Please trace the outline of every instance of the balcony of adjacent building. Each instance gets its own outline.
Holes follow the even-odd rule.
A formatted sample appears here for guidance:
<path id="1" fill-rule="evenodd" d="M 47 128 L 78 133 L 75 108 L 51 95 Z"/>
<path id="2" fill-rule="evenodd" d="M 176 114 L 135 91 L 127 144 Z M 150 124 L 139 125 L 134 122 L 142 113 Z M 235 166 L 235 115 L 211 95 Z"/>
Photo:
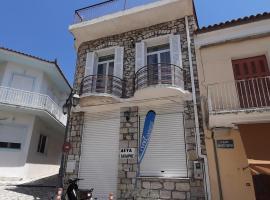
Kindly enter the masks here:
<path id="1" fill-rule="evenodd" d="M 74 24 L 70 26 L 70 30 L 76 39 L 75 44 L 78 49 L 81 43 L 110 35 L 113 35 L 150 26 L 153 25 L 182 18 L 186 16 L 193 15 L 193 4 L 191 0 L 108 0 L 101 3 L 91 5 L 87 7 L 76 10 Z"/>
<path id="2" fill-rule="evenodd" d="M 208 86 L 208 97 L 209 119 L 209 125 L 212 127 L 217 127 L 232 126 L 236 124 L 258 123 L 269 122 L 270 116 L 270 76 L 265 76 L 263 77 L 251 78 L 243 80 L 238 80 L 227 82 L 212 84 Z"/>
<path id="3" fill-rule="evenodd" d="M 62 125 L 66 125 L 67 117 L 67 116 L 63 114 L 62 109 L 62 107 L 56 103 L 47 95 L 39 93 L 27 91 L 22 90 L 9 87 L 1 86 L 0 87 L 0 100 L 1 110 L 21 112 L 33 114 L 41 117 L 48 121 L 53 123 L 56 121 Z"/>

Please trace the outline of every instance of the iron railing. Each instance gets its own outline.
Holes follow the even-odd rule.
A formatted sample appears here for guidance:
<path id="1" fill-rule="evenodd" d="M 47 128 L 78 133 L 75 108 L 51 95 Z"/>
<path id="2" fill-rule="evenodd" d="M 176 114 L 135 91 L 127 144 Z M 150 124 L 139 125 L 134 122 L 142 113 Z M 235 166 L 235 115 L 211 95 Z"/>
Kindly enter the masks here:
<path id="1" fill-rule="evenodd" d="M 182 88 L 184 89 L 184 70 L 180 67 L 173 64 L 163 63 L 157 63 L 159 64 L 154 64 L 145 66 L 141 68 L 136 72 L 135 81 L 135 90 L 141 89 L 144 88 L 155 85 L 167 85 Z"/>
<path id="2" fill-rule="evenodd" d="M 74 22 L 77 23 L 94 19 L 103 16 L 132 8 L 138 6 L 158 1 L 162 1 L 160 0 L 108 0 L 101 3 L 95 4 L 79 9 L 75 11 L 75 18 Z"/>
<path id="3" fill-rule="evenodd" d="M 262 77 L 243 80 L 239 80 L 227 82 L 212 84 L 208 86 L 208 99 L 209 109 L 210 113 L 239 112 L 240 111 L 248 111 L 268 109 L 270 108 L 270 76 L 265 76 L 267 77 Z"/>
<path id="4" fill-rule="evenodd" d="M 123 80 L 115 76 L 107 75 L 109 76 L 97 75 L 89 75 L 85 77 L 84 77 L 82 81 L 80 91 L 80 95 L 96 93 L 111 94 L 118 97 L 123 97 L 124 93 L 123 88 L 124 81 Z"/>
<path id="5" fill-rule="evenodd" d="M 8 87 L 0 86 L 0 103 L 2 103 L 12 105 L 21 106 L 30 108 L 34 108 L 44 110 L 48 112 L 52 115 L 63 124 L 66 125 L 67 117 L 67 116 L 63 114 L 62 109 L 58 104 L 57 104 L 47 95 L 42 94 L 33 92 L 26 91 Z"/>

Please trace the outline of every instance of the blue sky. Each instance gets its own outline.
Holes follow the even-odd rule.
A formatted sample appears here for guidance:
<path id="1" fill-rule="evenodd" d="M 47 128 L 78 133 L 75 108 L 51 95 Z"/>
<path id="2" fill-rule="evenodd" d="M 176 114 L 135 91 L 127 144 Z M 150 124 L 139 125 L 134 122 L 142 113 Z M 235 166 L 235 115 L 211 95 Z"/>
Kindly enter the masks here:
<path id="1" fill-rule="evenodd" d="M 68 30 L 68 26 L 73 23 L 74 10 L 97 2 L 101 2 L 103 0 L 38 0 L 1 0 L 0 11 L 0 22 L 1 26 L 0 31 L 0 46 L 2 46 L 27 53 L 50 60 L 57 58 L 62 69 L 70 82 L 73 83 L 73 75 L 75 67 L 76 56 L 73 43 L 73 38 Z M 270 0 L 195 0 L 196 9 L 200 26 L 204 26 L 240 17 L 263 12 L 270 12 Z M 133 1 L 137 0 L 129 0 Z"/>

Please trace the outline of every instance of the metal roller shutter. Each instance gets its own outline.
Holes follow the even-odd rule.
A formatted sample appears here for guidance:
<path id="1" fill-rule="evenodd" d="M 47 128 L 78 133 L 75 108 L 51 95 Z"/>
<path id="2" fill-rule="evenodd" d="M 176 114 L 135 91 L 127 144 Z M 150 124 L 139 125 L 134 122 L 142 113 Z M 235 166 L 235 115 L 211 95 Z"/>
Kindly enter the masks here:
<path id="1" fill-rule="evenodd" d="M 160 108 L 156 108 L 152 109 L 157 113 L 156 117 L 153 130 L 149 144 L 141 164 L 140 167 L 140 175 L 143 176 L 166 177 L 187 177 L 187 164 L 186 153 L 185 138 L 183 122 L 183 115 L 181 112 L 182 108 L 181 106 L 175 107 L 169 107 L 165 109 L 166 106 L 161 106 Z M 148 111 L 144 108 L 140 115 L 140 130 L 141 134 L 144 126 L 145 115 Z"/>
<path id="2" fill-rule="evenodd" d="M 82 148 L 80 164 L 79 175 L 83 180 L 79 182 L 79 188 L 84 189 L 94 188 L 94 197 L 97 197 L 99 199 L 108 199 L 109 193 L 116 194 L 117 190 L 118 167 L 119 139 L 119 135 L 120 119 L 119 112 L 114 113 L 94 114 L 86 114 L 85 116 L 84 129 L 82 141 Z"/>

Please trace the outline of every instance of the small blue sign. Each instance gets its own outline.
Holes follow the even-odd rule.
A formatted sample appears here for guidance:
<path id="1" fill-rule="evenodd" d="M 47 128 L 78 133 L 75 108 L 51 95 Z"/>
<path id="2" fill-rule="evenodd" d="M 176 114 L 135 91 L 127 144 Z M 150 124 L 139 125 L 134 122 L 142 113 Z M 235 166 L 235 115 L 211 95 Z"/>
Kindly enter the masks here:
<path id="1" fill-rule="evenodd" d="M 150 110 L 147 114 L 145 119 L 143 132 L 141 140 L 141 143 L 139 149 L 139 162 L 140 164 L 144 156 L 150 140 L 155 120 L 156 114 L 153 110 Z"/>

